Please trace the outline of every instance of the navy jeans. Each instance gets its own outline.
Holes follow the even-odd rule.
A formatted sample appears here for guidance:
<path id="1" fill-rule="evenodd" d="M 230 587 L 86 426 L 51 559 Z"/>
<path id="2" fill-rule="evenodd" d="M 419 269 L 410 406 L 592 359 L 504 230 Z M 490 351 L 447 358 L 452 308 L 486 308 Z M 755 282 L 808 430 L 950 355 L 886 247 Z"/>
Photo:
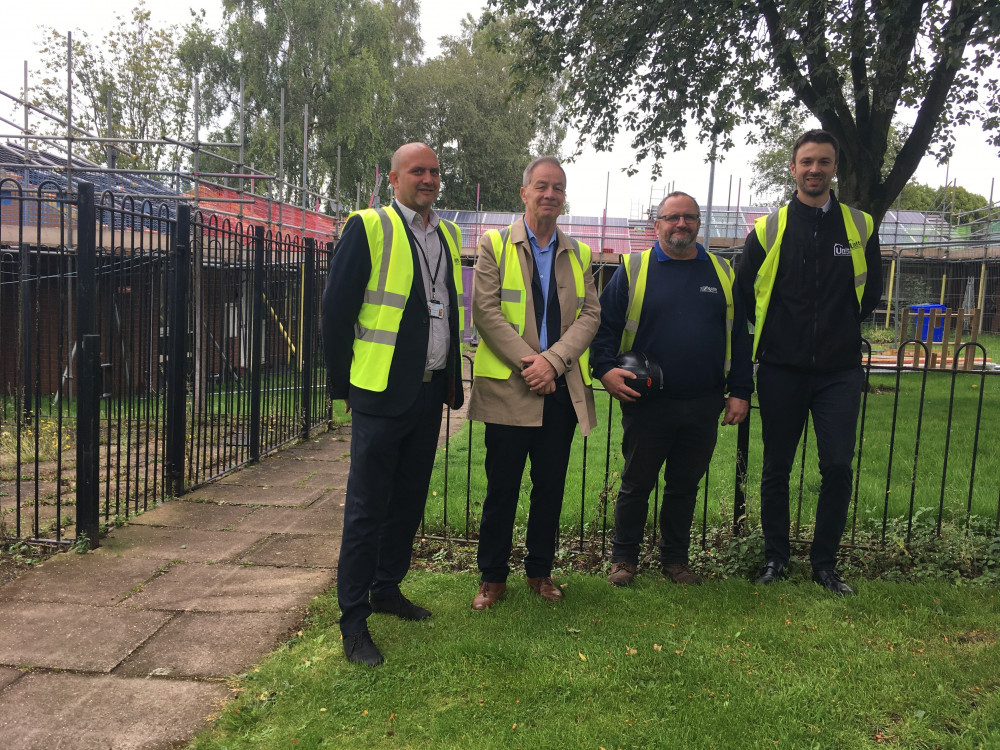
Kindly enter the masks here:
<path id="1" fill-rule="evenodd" d="M 725 402 L 720 394 L 689 399 L 654 398 L 623 407 L 623 433 L 622 450 L 625 461 L 620 488 L 614 511 L 615 527 L 611 560 L 637 563 L 648 512 L 648 500 L 663 466 L 665 485 L 659 520 L 660 536 L 659 544 L 661 559 L 664 564 L 687 563 L 690 543 L 690 534 L 699 483 L 707 470 L 716 444 L 720 415 Z"/>
<path id="2" fill-rule="evenodd" d="M 821 480 L 810 560 L 814 570 L 831 570 L 835 568 L 840 541 L 845 528 L 851 498 L 855 444 L 863 378 L 861 367 L 827 373 L 815 373 L 763 364 L 758 367 L 757 384 L 764 447 L 761 487 L 761 519 L 764 537 L 766 560 L 787 563 L 790 556 L 789 531 L 789 476 L 808 413 L 812 414 Z"/>

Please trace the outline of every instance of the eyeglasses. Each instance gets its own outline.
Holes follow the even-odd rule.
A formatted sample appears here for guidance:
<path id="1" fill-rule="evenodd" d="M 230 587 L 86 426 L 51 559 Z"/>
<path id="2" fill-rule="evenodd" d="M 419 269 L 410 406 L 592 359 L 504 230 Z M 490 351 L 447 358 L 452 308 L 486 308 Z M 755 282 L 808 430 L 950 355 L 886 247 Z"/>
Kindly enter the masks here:
<path id="1" fill-rule="evenodd" d="M 685 213 L 683 214 L 669 214 L 656 216 L 658 219 L 671 224 L 676 223 L 682 218 L 689 223 L 695 223 L 700 221 L 700 215 L 696 214 Z"/>

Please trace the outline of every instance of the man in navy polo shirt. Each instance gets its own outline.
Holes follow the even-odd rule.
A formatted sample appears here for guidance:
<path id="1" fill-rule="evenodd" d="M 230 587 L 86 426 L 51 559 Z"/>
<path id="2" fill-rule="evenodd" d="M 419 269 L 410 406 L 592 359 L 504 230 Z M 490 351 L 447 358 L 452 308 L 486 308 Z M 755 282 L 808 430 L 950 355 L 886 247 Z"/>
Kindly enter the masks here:
<path id="1" fill-rule="evenodd" d="M 723 425 L 737 424 L 746 418 L 753 386 L 750 345 L 743 302 L 733 286 L 734 273 L 728 262 L 707 252 L 696 240 L 701 221 L 698 203 L 686 193 L 673 192 L 658 207 L 655 228 L 658 239 L 651 249 L 627 257 L 601 295 L 602 321 L 591 348 L 592 370 L 622 407 L 624 469 L 616 506 L 610 584 L 628 586 L 635 577 L 648 510 L 648 498 L 664 465 L 665 485 L 660 520 L 659 549 L 665 575 L 674 583 L 698 585 L 702 580 L 689 566 L 690 533 L 699 482 L 707 469 L 716 444 L 719 416 Z M 643 396 L 629 385 L 634 374 L 615 365 L 616 356 L 623 351 L 641 351 L 664 371 L 663 389 Z"/>

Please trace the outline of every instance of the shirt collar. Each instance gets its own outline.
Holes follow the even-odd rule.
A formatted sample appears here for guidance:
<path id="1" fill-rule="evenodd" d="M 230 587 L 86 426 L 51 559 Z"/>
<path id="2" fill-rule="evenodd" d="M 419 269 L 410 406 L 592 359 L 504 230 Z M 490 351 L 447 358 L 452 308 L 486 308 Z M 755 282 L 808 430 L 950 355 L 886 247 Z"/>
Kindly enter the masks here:
<path id="1" fill-rule="evenodd" d="M 422 217 L 419 217 L 416 211 L 409 208 L 394 200 L 393 205 L 402 216 L 406 224 L 412 227 L 416 227 L 422 230 L 425 229 Z M 432 208 L 428 218 L 428 229 L 436 229 L 440 218 Z"/>
<path id="2" fill-rule="evenodd" d="M 671 257 L 664 252 L 660 246 L 658 241 L 655 241 L 653 246 L 653 250 L 658 260 L 662 262 L 667 261 L 678 260 Z M 708 260 L 707 252 L 701 243 L 696 243 L 697 253 L 693 260 Z"/>
<path id="3" fill-rule="evenodd" d="M 523 223 L 529 239 L 529 242 L 533 248 L 537 248 L 541 252 L 556 248 L 558 238 L 558 230 L 554 231 L 551 240 L 546 247 L 542 248 L 539 244 L 538 240 L 524 219 L 522 218 Z"/>

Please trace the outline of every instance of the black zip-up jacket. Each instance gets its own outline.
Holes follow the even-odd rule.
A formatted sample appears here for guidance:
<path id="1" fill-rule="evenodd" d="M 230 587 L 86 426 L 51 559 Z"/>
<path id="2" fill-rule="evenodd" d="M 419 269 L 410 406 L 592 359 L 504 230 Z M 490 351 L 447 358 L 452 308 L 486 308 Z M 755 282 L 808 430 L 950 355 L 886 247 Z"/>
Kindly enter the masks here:
<path id="1" fill-rule="evenodd" d="M 876 307 L 882 295 L 881 255 L 878 233 L 874 232 L 866 244 L 867 278 L 860 308 L 855 291 L 853 266 L 842 211 L 836 198 L 831 191 L 832 204 L 828 212 L 804 204 L 795 195 L 789 205 L 787 226 L 780 244 L 778 269 L 757 352 L 758 362 L 817 372 L 830 372 L 857 367 L 861 362 L 861 323 Z M 748 318 L 754 323 L 756 315 L 753 284 L 766 255 L 754 230 L 746 238 L 743 256 L 737 271 L 737 283 L 747 303 Z"/>

